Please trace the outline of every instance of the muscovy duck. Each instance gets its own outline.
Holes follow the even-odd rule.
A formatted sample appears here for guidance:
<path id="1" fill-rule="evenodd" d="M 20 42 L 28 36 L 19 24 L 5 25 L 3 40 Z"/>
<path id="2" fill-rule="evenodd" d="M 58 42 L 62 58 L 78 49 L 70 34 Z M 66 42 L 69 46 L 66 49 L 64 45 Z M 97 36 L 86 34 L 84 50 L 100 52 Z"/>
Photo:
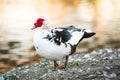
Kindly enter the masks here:
<path id="1" fill-rule="evenodd" d="M 56 28 L 52 29 L 50 27 L 47 23 L 47 20 L 43 18 L 38 18 L 34 24 L 33 28 L 32 29 L 32 30 L 39 27 L 40 28 L 36 33 L 34 37 L 34 44 L 35 48 L 39 55 L 47 59 L 53 60 L 54 62 L 54 67 L 55 69 L 60 68 L 57 62 L 57 61 L 62 59 L 65 58 L 65 62 L 63 67 L 61 67 L 65 69 L 67 65 L 69 55 L 73 55 L 71 54 L 75 53 L 77 45 L 83 40 L 83 39 L 88 38 L 94 35 L 96 35 L 94 34 L 96 33 L 86 29 L 81 29 L 74 27 L 76 26 L 71 25 L 67 27 Z"/>

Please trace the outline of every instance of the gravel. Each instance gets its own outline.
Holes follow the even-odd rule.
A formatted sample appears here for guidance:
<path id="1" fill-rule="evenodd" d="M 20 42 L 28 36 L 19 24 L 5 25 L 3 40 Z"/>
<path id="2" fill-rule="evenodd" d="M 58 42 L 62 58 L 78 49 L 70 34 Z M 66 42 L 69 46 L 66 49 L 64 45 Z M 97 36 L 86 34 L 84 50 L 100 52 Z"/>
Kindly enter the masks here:
<path id="1" fill-rule="evenodd" d="M 19 67 L 18 69 L 10 71 L 6 73 L 0 75 L 0 80 L 120 80 L 120 48 L 116 49 L 108 48 L 104 49 L 101 49 L 95 50 L 89 53 L 85 53 L 75 54 L 69 57 L 69 60 L 68 65 L 66 69 L 62 69 L 54 70 L 53 67 L 53 62 L 49 60 L 46 60 L 46 59 L 42 62 L 40 62 L 31 66 Z M 61 65 L 63 65 L 64 60 L 59 61 L 60 66 Z"/>

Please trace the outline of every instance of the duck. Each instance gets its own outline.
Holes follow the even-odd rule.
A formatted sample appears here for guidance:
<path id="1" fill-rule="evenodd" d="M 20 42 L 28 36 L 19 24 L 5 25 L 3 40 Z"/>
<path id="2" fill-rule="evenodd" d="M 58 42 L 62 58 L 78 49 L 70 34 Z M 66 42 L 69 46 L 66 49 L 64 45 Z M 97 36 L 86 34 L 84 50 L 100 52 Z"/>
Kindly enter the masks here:
<path id="1" fill-rule="evenodd" d="M 40 56 L 46 59 L 48 59 L 54 62 L 54 69 L 65 69 L 67 67 L 69 56 L 75 53 L 76 51 L 76 49 L 79 43 L 83 40 L 87 38 L 91 37 L 96 34 L 96 33 L 90 30 L 86 29 L 82 29 L 75 27 L 77 26 L 71 25 L 63 27 L 61 27 L 51 28 L 49 24 L 48 25 L 48 21 L 44 18 L 40 17 L 41 18 L 38 18 L 34 24 L 34 26 L 30 29 L 35 30 L 37 28 L 39 28 L 35 34 L 34 37 L 33 42 L 35 49 Z M 63 60 L 61 59 L 65 59 L 64 65 L 61 68 L 58 64 L 57 61 Z"/>

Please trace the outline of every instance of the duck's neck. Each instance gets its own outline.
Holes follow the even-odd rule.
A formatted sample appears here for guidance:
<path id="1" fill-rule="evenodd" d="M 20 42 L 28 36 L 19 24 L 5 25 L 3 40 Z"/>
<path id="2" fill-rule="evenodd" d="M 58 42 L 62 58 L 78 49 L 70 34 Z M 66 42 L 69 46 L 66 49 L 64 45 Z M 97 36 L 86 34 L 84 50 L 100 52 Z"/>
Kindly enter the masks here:
<path id="1" fill-rule="evenodd" d="M 42 29 L 45 30 L 50 31 L 51 29 L 51 27 L 49 26 L 42 26 Z"/>
<path id="2" fill-rule="evenodd" d="M 42 29 L 45 30 L 50 31 L 51 29 L 51 27 L 49 26 L 51 26 L 49 22 L 46 20 L 45 20 L 42 26 Z"/>

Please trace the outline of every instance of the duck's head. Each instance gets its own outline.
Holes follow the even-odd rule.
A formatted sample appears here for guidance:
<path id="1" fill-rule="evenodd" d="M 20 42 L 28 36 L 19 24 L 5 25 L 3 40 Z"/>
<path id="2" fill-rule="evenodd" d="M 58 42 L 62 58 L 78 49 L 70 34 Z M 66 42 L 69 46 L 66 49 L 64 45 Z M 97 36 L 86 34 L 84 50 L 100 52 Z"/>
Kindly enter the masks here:
<path id="1" fill-rule="evenodd" d="M 46 19 L 42 18 L 38 18 L 34 24 L 35 25 L 31 28 L 32 30 L 37 28 L 40 27 L 48 27 L 48 23 Z"/>

